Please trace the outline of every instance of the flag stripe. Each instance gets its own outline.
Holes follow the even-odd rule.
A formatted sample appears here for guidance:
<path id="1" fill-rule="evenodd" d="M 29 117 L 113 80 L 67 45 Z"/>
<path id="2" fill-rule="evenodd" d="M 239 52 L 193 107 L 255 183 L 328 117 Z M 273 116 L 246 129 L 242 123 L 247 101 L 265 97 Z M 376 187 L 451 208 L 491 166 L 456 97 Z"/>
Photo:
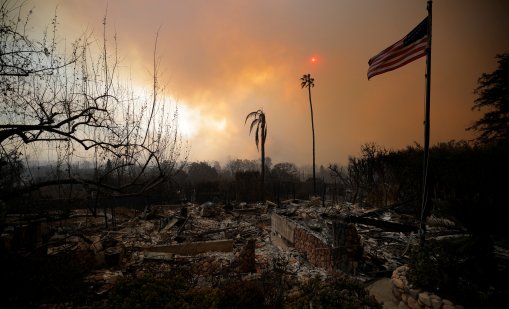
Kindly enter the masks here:
<path id="1" fill-rule="evenodd" d="M 392 47 L 388 52 L 383 54 L 378 57 L 373 57 L 370 61 L 370 65 L 373 66 L 378 64 L 382 62 L 388 62 L 393 59 L 399 57 L 408 53 L 413 49 L 415 49 L 419 47 L 416 45 L 419 45 L 423 43 L 426 45 L 427 41 L 427 38 L 424 38 L 411 44 L 407 46 L 402 46 L 401 40 Z"/>
<path id="2" fill-rule="evenodd" d="M 394 70 L 407 64 L 423 56 L 424 55 L 420 54 L 419 55 L 406 59 L 405 61 L 400 63 L 401 64 L 395 67 L 384 67 L 380 69 L 375 72 L 373 72 L 367 77 L 370 78 L 377 75 Z"/>
<path id="3" fill-rule="evenodd" d="M 426 55 L 427 43 L 428 39 L 427 34 L 427 18 L 426 18 L 406 36 L 402 39 L 393 44 L 374 56 L 368 61 L 369 67 L 367 75 L 369 80 L 372 77 L 386 72 L 394 70 L 407 64 L 425 55 Z"/>
<path id="4" fill-rule="evenodd" d="M 427 39 L 428 38 L 424 38 L 416 44 L 409 50 L 400 52 L 396 54 L 392 54 L 385 58 L 371 65 L 368 71 L 368 79 L 374 76 L 390 71 L 394 70 L 407 64 L 421 57 L 426 55 Z"/>

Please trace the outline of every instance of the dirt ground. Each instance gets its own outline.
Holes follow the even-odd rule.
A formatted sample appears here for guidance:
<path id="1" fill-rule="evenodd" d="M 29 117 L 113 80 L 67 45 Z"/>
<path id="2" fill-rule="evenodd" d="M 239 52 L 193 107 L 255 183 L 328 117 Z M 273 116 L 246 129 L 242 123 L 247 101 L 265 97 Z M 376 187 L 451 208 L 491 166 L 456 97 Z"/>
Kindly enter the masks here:
<path id="1" fill-rule="evenodd" d="M 370 284 L 367 288 L 371 295 L 373 295 L 379 303 L 383 303 L 383 309 L 399 309 L 398 304 L 393 303 L 392 288 L 391 278 L 382 278 Z"/>

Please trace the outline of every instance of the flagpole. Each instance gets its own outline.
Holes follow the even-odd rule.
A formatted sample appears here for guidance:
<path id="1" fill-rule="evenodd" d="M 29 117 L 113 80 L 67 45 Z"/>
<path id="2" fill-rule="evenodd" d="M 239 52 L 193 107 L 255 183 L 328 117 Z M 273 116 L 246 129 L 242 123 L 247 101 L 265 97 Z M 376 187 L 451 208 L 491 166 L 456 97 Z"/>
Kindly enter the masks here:
<path id="1" fill-rule="evenodd" d="M 428 22 L 428 42 L 426 52 L 426 89 L 425 110 L 424 133 L 424 147 L 423 170 L 423 182 L 420 224 L 419 232 L 420 236 L 420 243 L 421 247 L 424 246 L 426 229 L 425 220 L 425 213 L 428 196 L 428 185 L 427 181 L 429 161 L 429 150 L 430 128 L 430 95 L 431 73 L 431 54 L 432 32 L 432 0 L 427 0 Z"/>

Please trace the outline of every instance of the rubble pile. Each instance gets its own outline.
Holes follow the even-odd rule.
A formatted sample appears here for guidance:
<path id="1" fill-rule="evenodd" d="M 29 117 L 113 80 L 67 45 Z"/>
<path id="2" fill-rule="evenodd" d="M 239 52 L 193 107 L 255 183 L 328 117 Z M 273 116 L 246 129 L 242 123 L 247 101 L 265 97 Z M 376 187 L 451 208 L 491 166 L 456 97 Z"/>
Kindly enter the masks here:
<path id="1" fill-rule="evenodd" d="M 381 212 L 371 209 L 364 209 L 348 203 L 336 204 L 328 204 L 324 207 L 309 207 L 305 201 L 287 203 L 285 208 L 273 211 L 278 215 L 272 215 L 273 234 L 277 235 L 293 246 L 313 264 L 329 271 L 335 270 L 357 275 L 359 279 L 366 280 L 371 277 L 388 272 L 407 262 L 407 253 L 410 246 L 417 243 L 416 233 L 412 232 L 395 232 L 390 230 L 394 225 L 397 229 L 401 221 L 407 222 L 409 218 L 401 218 L 398 214 L 388 211 Z M 359 223 L 350 219 L 365 216 L 367 213 L 377 219 L 361 220 L 369 222 L 383 222 L 382 227 Z M 391 224 L 387 230 L 386 224 Z"/>
<path id="2" fill-rule="evenodd" d="M 142 211 L 137 211 L 130 209 L 117 208 L 114 216 L 98 211 L 95 217 L 87 210 L 71 210 L 66 218 L 45 223 L 41 229 L 41 223 L 33 230 L 37 237 L 31 237 L 30 242 L 37 242 L 32 246 L 25 246 L 27 251 L 39 247 L 44 247 L 44 252 L 49 255 L 70 254 L 77 256 L 91 256 L 94 264 L 94 271 L 84 279 L 96 295 L 104 295 L 122 278 L 135 278 L 147 275 L 163 276 L 176 269 L 186 269 L 197 285 L 210 286 L 213 282 L 213 277 L 230 276 L 235 272 L 239 276 L 250 273 L 257 275 L 274 266 L 275 257 L 283 257 L 286 268 L 303 281 L 318 274 L 323 275 L 324 271 L 311 265 L 294 249 L 285 250 L 271 243 L 269 206 L 265 204 L 240 204 L 227 211 L 222 205 L 210 203 L 199 205 L 190 203 L 183 205 L 161 205 L 149 207 Z M 11 244 L 12 237 L 2 237 L 2 244 Z M 20 234 L 19 224 L 13 228 L 13 234 Z"/>
<path id="3" fill-rule="evenodd" d="M 356 226 L 363 246 L 365 259 L 370 262 L 367 266 L 372 268 L 370 272 L 378 272 L 389 271 L 407 262 L 407 254 L 410 247 L 416 245 L 418 241 L 417 234 L 415 233 L 409 233 L 385 231 L 383 229 L 371 226 L 357 224 Z"/>
<path id="4" fill-rule="evenodd" d="M 255 240 L 253 239 L 249 239 L 246 245 L 240 252 L 238 257 L 239 263 L 239 268 L 240 272 L 245 273 L 251 273 L 256 272 L 255 257 Z"/>
<path id="5" fill-rule="evenodd" d="M 195 287 L 215 287 L 220 282 L 232 277 L 248 280 L 261 277 L 267 270 L 279 269 L 289 277 L 287 295 L 299 295 L 298 284 L 307 282 L 314 278 L 323 278 L 338 272 L 348 273 L 361 281 L 367 281 L 381 272 L 390 271 L 405 263 L 404 256 L 409 246 L 417 240 L 413 232 L 391 231 L 383 227 L 369 225 L 370 220 L 383 220 L 396 225 L 402 218 L 389 211 L 378 213 L 346 203 L 338 204 L 322 203 L 320 199 L 306 200 L 288 200 L 277 205 L 271 202 L 256 204 L 223 205 L 210 202 L 202 204 L 154 205 L 141 211 L 127 208 L 116 208 L 114 214 L 98 211 L 93 217 L 88 210 L 71 210 L 64 219 L 46 221 L 21 221 L 13 217 L 2 237 L 2 250 L 17 250 L 16 240 L 23 239 L 23 250 L 27 251 L 42 248 L 46 255 L 72 254 L 76 256 L 90 257 L 94 265 L 93 271 L 84 278 L 90 289 L 98 298 L 106 295 L 121 279 L 140 278 L 149 275 L 155 278 L 171 278 L 175 271 L 186 274 L 185 278 Z M 350 220 L 352 216 L 360 218 L 362 223 Z"/>

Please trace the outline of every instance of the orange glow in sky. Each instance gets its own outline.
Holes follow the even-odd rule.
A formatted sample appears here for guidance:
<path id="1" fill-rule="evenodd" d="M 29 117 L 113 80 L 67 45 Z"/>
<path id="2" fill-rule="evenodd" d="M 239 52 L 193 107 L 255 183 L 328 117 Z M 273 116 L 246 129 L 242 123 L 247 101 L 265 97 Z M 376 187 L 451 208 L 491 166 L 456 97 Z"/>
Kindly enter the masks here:
<path id="1" fill-rule="evenodd" d="M 250 1 L 208 0 L 182 1 L 67 0 L 33 1 L 35 29 L 44 29 L 50 24 L 58 5 L 59 39 L 70 42 L 88 30 L 101 42 L 103 16 L 107 10 L 110 35 L 109 42 L 118 41 L 119 65 L 138 87 L 150 87 L 153 47 L 158 31 L 158 62 L 161 75 L 159 79 L 171 96 L 182 102 L 182 126 L 191 146 L 190 161 L 219 161 L 223 164 L 230 159 L 260 159 L 253 135 L 249 135 L 249 126 L 244 125 L 246 114 L 259 109 L 264 109 L 269 127 L 265 155 L 272 158 L 273 163 L 292 162 L 302 166 L 312 164 L 312 141 L 308 91 L 300 87 L 302 74 L 312 74 L 315 86 L 311 90 L 314 115 L 317 165 L 346 164 L 349 156 L 357 156 L 363 144 L 373 142 L 392 150 L 423 142 L 423 129 L 425 81 L 425 57 L 403 67 L 367 80 L 368 60 L 409 33 L 427 14 L 425 1 L 391 0 L 369 1 L 348 0 L 336 1 L 319 1 L 311 6 L 304 0 L 281 1 L 265 0 Z M 482 115 L 471 109 L 476 96 L 473 92 L 482 73 L 495 71 L 497 64 L 495 56 L 509 51 L 509 17 L 509 1 L 489 0 L 450 0 L 433 2 L 433 36 L 431 94 L 431 144 L 453 140 L 472 140 L 474 133 L 464 130 Z M 112 40 L 113 32 L 117 34 L 117 40 Z"/>

